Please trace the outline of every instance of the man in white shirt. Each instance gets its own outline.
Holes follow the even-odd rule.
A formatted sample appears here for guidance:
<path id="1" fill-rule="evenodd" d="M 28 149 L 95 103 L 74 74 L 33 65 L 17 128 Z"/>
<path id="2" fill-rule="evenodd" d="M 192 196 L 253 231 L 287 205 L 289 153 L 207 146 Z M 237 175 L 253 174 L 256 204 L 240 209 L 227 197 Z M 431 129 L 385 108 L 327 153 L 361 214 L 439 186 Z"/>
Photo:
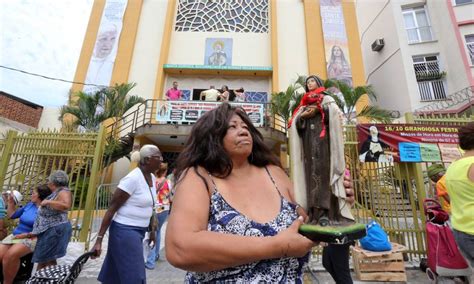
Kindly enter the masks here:
<path id="1" fill-rule="evenodd" d="M 215 86 L 211 85 L 209 89 L 201 92 L 200 97 L 201 100 L 210 101 L 216 101 L 220 94 L 220 92 L 215 89 Z"/>

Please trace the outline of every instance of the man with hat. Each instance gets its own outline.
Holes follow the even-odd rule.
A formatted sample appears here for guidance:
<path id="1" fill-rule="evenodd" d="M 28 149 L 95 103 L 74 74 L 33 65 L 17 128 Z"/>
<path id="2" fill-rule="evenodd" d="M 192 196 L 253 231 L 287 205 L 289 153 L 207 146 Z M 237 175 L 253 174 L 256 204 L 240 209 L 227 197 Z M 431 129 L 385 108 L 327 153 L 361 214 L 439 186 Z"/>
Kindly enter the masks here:
<path id="1" fill-rule="evenodd" d="M 435 183 L 436 193 L 441 204 L 443 210 L 449 214 L 451 213 L 450 200 L 447 190 L 445 179 L 445 175 L 446 171 L 445 167 L 441 164 L 432 164 L 427 168 L 428 176 L 431 180 L 431 181 Z"/>

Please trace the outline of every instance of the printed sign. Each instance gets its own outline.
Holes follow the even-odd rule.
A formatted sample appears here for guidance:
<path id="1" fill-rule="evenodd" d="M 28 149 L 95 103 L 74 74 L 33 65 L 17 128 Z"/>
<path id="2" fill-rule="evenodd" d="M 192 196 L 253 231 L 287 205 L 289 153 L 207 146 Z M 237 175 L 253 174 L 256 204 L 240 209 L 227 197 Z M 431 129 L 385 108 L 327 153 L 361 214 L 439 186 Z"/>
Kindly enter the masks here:
<path id="1" fill-rule="evenodd" d="M 460 157 L 461 153 L 458 144 L 458 128 L 455 126 L 431 125 L 407 124 L 361 124 L 357 126 L 359 145 L 359 161 L 364 162 L 450 162 Z"/>
<path id="2" fill-rule="evenodd" d="M 187 123 L 194 123 L 206 112 L 218 107 L 221 103 L 219 102 L 181 101 L 162 101 L 158 103 L 156 116 L 156 120 L 162 122 L 176 122 L 180 124 L 184 122 Z M 234 106 L 239 106 L 244 109 L 255 127 L 263 127 L 264 108 L 264 104 L 250 103 L 229 103 Z"/>

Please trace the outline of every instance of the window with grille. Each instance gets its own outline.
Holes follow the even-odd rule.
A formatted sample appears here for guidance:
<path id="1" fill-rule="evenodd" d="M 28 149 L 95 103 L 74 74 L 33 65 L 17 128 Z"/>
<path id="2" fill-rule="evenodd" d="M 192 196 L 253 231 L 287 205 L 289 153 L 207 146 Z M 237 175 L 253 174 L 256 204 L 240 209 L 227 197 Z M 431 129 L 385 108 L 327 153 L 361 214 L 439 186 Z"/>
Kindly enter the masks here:
<path id="1" fill-rule="evenodd" d="M 443 78 L 446 73 L 441 70 L 439 61 L 437 55 L 425 55 L 421 56 L 413 56 L 413 65 L 420 93 L 421 101 L 442 100 L 446 99 L 446 92 L 444 83 Z"/>
<path id="2" fill-rule="evenodd" d="M 428 15 L 425 7 L 420 7 L 418 8 L 411 8 L 403 10 L 403 15 L 406 31 L 407 29 L 408 41 L 410 43 L 416 43 L 434 40 Z"/>
<path id="3" fill-rule="evenodd" d="M 465 35 L 466 45 L 467 50 L 470 58 L 471 64 L 472 65 L 474 65 L 474 34 L 469 34 L 471 35 Z"/>

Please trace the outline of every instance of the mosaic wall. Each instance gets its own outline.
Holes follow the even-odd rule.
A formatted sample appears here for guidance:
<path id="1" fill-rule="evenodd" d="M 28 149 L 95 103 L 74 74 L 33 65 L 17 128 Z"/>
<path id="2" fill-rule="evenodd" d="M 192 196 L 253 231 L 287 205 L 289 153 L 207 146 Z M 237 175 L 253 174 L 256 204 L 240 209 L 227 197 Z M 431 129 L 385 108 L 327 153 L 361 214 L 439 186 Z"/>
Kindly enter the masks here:
<path id="1" fill-rule="evenodd" d="M 190 32 L 231 32 L 254 33 L 268 33 L 269 27 L 268 23 L 269 19 L 268 14 L 268 0 L 179 0 L 178 9 L 176 20 L 175 31 Z"/>

